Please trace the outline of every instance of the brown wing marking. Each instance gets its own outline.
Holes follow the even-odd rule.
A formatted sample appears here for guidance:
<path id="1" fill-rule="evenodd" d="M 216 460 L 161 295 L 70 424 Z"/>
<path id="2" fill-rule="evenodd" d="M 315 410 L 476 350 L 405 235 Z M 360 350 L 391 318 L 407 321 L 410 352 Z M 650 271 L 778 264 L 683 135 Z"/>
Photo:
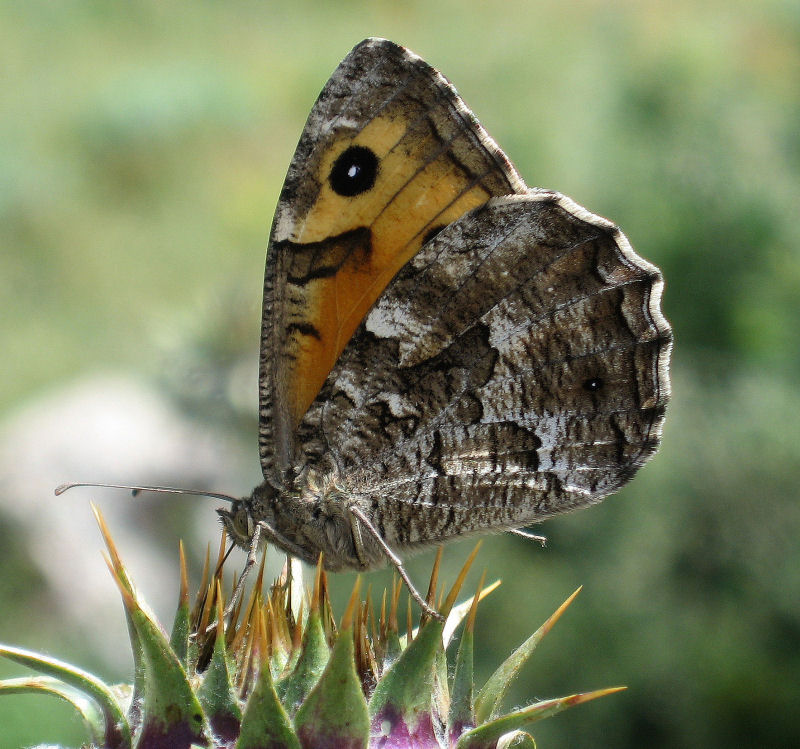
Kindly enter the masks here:
<path id="1" fill-rule="evenodd" d="M 431 234 L 494 196 L 525 191 L 524 183 L 444 78 L 413 54 L 387 42 L 371 40 L 356 48 L 332 77 L 311 114 L 290 170 L 277 212 L 268 256 L 262 346 L 260 447 L 265 475 L 271 472 L 275 454 L 282 469 L 292 460 L 294 432 L 356 328 L 397 272 L 413 257 Z M 375 158 L 375 175 L 358 190 L 342 189 L 340 167 L 355 148 Z"/>
<path id="2" fill-rule="evenodd" d="M 501 198 L 454 223 L 435 238 L 393 280 L 341 356 L 300 427 L 300 437 L 309 465 L 324 461 L 337 465 L 344 490 L 357 497 L 381 498 L 373 513 L 388 538 L 402 545 L 438 541 L 452 534 L 518 526 L 595 502 L 627 482 L 658 447 L 669 391 L 670 326 L 659 310 L 663 281 L 657 269 L 635 254 L 619 229 L 555 193 L 532 191 L 527 196 Z M 418 518 L 415 532 L 405 531 L 405 503 L 411 503 Z"/>
<path id="3" fill-rule="evenodd" d="M 358 325 L 386 286 L 407 261 L 417 253 L 428 230 L 435 225 L 448 224 L 469 210 L 485 203 L 492 195 L 478 179 L 450 160 L 447 152 L 427 164 L 403 148 L 383 149 L 387 141 L 383 136 L 395 130 L 396 120 L 384 131 L 376 127 L 366 129 L 355 138 L 336 145 L 320 167 L 324 175 L 338 155 L 353 145 L 366 145 L 379 157 L 380 171 L 373 195 L 359 201 L 337 195 L 329 186 L 324 187 L 317 202 L 287 248 L 304 264 L 310 251 L 324 271 L 305 275 L 290 274 L 288 282 L 296 287 L 285 352 L 294 359 L 288 391 L 292 426 L 296 427 Z"/>

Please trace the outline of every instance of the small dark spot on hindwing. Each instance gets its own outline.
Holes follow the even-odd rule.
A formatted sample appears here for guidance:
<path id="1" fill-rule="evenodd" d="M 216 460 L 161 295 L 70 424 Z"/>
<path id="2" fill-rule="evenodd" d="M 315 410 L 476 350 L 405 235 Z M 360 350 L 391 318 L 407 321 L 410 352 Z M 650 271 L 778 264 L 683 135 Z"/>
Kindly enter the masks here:
<path id="1" fill-rule="evenodd" d="M 602 389 L 604 384 L 602 378 L 598 377 L 593 377 L 586 379 L 583 383 L 583 387 L 586 391 L 591 392 L 596 392 Z"/>

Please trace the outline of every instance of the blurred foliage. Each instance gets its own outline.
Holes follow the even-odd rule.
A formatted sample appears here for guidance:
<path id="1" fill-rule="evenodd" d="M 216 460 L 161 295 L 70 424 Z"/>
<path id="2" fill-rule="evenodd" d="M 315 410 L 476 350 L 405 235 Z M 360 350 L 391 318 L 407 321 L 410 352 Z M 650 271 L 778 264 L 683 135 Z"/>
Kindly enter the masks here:
<path id="1" fill-rule="evenodd" d="M 596 508 L 546 524 L 547 552 L 510 538 L 490 541 L 481 559 L 505 583 L 479 618 L 479 641 L 493 643 L 475 667 L 498 662 L 577 584 L 586 585 L 581 604 L 564 619 L 586 645 L 568 654 L 546 644 L 515 689 L 516 704 L 571 689 L 627 682 L 627 693 L 544 725 L 535 733 L 540 746 L 687 747 L 799 745 L 800 651 L 800 394 L 800 222 L 800 7 L 795 0 L 689 3 L 508 0 L 501 4 L 443 0 L 310 2 L 29 2 L 0 4 L 0 294 L 1 408 L 5 414 L 43 392 L 98 368 L 126 370 L 160 384 L 187 410 L 213 427 L 241 430 L 254 444 L 255 398 L 241 371 L 255 369 L 264 248 L 278 190 L 305 118 L 318 91 L 340 59 L 364 36 L 381 35 L 407 45 L 448 75 L 530 184 L 558 189 L 621 225 L 639 251 L 662 268 L 667 279 L 665 307 L 676 333 L 674 398 L 661 454 L 616 498 Z M 23 732 L 27 705 L 48 725 L 61 725 L 27 699 L 0 713 L 2 747 L 44 738 Z M 25 584 L 0 583 L 2 620 L 34 619 L 46 610 L 9 613 Z M 70 720 L 49 740 L 81 740 Z M 420 580 L 430 560 L 424 556 L 409 565 Z M 3 571 L 25 579 L 26 563 Z"/>

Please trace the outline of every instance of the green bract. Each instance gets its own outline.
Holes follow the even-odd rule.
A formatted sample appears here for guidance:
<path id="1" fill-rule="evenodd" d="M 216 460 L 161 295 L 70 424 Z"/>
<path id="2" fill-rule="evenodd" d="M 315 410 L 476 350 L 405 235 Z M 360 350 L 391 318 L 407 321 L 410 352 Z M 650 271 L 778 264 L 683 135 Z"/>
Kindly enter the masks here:
<path id="1" fill-rule="evenodd" d="M 0 693 L 36 692 L 55 695 L 73 704 L 86 725 L 88 746 L 115 749 L 177 749 L 193 747 L 252 749 L 301 749 L 381 747 L 388 749 L 535 747 L 533 739 L 520 728 L 577 704 L 617 691 L 617 687 L 542 701 L 502 715 L 501 700 L 515 674 L 576 595 L 577 591 L 476 691 L 473 684 L 473 629 L 478 601 L 496 586 L 480 587 L 478 595 L 456 607 L 455 600 L 475 553 L 469 559 L 441 607 L 447 623 L 429 619 L 400 637 L 397 619 L 400 585 L 384 596 L 377 623 L 370 598 L 360 602 L 357 582 L 339 627 L 332 616 L 325 573 L 318 567 L 312 594 L 298 597 L 299 577 L 285 574 L 262 596 L 263 564 L 246 606 L 241 602 L 225 617 L 221 562 L 209 580 L 208 558 L 196 604 L 190 611 L 185 561 L 181 547 L 181 594 L 170 638 L 139 601 L 100 515 L 98 519 L 110 553 L 109 566 L 123 598 L 134 657 L 134 677 L 132 685 L 112 688 L 93 675 L 49 657 L 2 645 L 0 655 L 40 672 L 41 676 L 0 681 Z M 452 673 L 445 656 L 454 628 L 466 618 Z M 429 588 L 428 602 L 436 600 L 438 557 Z"/>

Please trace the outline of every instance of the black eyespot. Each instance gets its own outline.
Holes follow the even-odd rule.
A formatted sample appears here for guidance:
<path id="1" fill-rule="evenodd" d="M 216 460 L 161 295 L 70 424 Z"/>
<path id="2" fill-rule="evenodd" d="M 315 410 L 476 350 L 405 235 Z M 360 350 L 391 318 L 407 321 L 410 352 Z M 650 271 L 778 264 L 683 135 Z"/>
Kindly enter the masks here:
<path id="1" fill-rule="evenodd" d="M 369 149 L 362 146 L 350 146 L 335 160 L 329 176 L 329 182 L 333 191 L 342 196 L 351 197 L 365 192 L 373 187 L 378 171 L 378 157 Z"/>
<path id="2" fill-rule="evenodd" d="M 590 392 L 595 392 L 599 390 L 603 387 L 603 379 L 596 377 L 594 378 L 590 378 L 584 381 L 583 386 L 584 389 Z"/>
<path id="3" fill-rule="evenodd" d="M 424 236 L 422 242 L 422 246 L 428 242 L 441 232 L 445 225 L 437 225 L 428 230 L 428 231 Z"/>

